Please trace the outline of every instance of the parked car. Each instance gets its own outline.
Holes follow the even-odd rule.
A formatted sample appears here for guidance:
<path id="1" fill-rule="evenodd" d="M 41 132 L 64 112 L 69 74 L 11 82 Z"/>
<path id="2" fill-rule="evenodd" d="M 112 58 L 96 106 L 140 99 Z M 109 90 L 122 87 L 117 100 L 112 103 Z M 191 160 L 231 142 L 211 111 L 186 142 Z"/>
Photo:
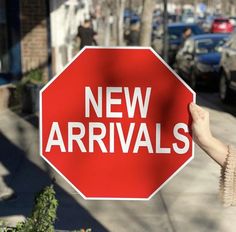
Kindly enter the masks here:
<path id="1" fill-rule="evenodd" d="M 168 62 L 171 66 L 174 64 L 176 55 L 179 49 L 183 42 L 183 33 L 184 29 L 189 28 L 191 28 L 193 36 L 194 35 L 204 34 L 203 30 L 196 24 L 177 23 L 173 23 L 168 25 Z M 163 55 L 163 27 L 161 27 L 156 31 L 153 42 L 152 44 L 154 48 L 159 54 Z"/>
<path id="2" fill-rule="evenodd" d="M 229 19 L 227 18 L 215 18 L 213 21 L 211 29 L 212 34 L 213 33 L 229 33 L 233 32 L 234 28 Z"/>
<path id="3" fill-rule="evenodd" d="M 234 99 L 236 91 L 236 33 L 234 33 L 229 40 L 222 49 L 222 58 L 220 64 L 220 74 L 219 91 L 219 95 L 222 102 L 227 103 L 231 103 Z"/>
<path id="4" fill-rule="evenodd" d="M 183 47 L 179 51 L 177 54 L 175 67 L 180 76 L 181 76 L 189 82 L 190 86 L 194 89 L 196 88 L 197 84 L 201 83 L 209 85 L 210 84 L 218 87 L 219 79 L 219 67 L 221 56 L 220 50 L 229 37 L 229 34 L 207 34 L 201 35 L 193 36 L 186 40 Z"/>

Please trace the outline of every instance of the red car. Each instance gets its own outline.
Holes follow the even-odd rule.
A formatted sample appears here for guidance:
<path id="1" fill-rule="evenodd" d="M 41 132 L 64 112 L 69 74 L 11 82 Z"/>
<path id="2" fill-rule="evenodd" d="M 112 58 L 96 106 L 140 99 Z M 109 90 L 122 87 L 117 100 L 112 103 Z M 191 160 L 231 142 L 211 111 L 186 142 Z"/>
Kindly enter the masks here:
<path id="1" fill-rule="evenodd" d="M 211 31 L 213 33 L 228 33 L 233 32 L 234 29 L 232 24 L 231 23 L 229 19 L 225 18 L 215 18 L 212 24 Z"/>

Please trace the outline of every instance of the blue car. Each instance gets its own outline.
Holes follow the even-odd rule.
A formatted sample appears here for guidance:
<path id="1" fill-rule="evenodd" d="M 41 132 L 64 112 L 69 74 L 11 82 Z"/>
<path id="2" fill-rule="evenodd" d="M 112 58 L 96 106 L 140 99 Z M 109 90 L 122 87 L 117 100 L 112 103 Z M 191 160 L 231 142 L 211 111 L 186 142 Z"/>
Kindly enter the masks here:
<path id="1" fill-rule="evenodd" d="M 201 83 L 205 85 L 211 85 L 218 86 L 219 82 L 219 72 L 221 55 L 221 51 L 222 47 L 229 38 L 229 34 L 205 34 L 201 35 L 193 36 L 186 40 L 183 46 L 177 54 L 176 59 L 175 67 L 180 76 L 188 81 L 191 87 L 195 89 L 197 85 Z"/>

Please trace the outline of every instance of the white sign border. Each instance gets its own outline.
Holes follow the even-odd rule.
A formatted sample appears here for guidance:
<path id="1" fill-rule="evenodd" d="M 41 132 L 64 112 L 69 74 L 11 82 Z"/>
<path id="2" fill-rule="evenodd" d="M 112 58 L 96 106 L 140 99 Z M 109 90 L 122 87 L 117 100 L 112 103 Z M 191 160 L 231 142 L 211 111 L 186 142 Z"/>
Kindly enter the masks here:
<path id="1" fill-rule="evenodd" d="M 148 201 L 176 175 L 190 162 L 194 159 L 195 145 L 192 139 L 192 156 L 180 167 L 157 189 L 148 197 L 146 198 L 116 198 L 110 197 L 112 198 L 106 197 L 86 197 L 83 193 L 79 191 L 77 187 L 73 185 L 70 180 L 69 180 L 49 161 L 43 156 L 42 147 L 42 93 L 70 66 L 86 49 L 113 49 L 142 50 L 150 50 L 168 69 L 193 95 L 193 101 L 195 104 L 196 100 L 196 94 L 182 79 L 177 73 L 175 73 L 163 59 L 153 48 L 149 47 L 125 47 L 119 46 L 115 47 L 91 46 L 86 46 L 81 50 L 80 50 L 76 56 L 65 66 L 61 72 L 53 77 L 40 91 L 39 114 L 39 141 L 40 145 L 39 148 L 40 156 L 68 183 L 73 187 L 75 191 L 79 193 L 85 200 L 116 200 L 143 201 Z"/>

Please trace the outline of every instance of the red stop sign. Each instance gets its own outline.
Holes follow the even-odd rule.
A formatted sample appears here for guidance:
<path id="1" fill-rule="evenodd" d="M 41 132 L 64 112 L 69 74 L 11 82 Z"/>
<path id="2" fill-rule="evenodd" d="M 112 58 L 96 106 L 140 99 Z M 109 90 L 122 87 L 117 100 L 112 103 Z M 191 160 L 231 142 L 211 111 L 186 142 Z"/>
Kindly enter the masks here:
<path id="1" fill-rule="evenodd" d="M 40 124 L 41 156 L 56 170 L 86 199 L 149 199 L 173 176 L 193 158 L 193 145 L 191 135 L 189 131 L 191 120 L 188 108 L 189 103 L 195 101 L 195 94 L 164 62 L 151 48 L 84 48 L 68 66 L 41 90 L 40 97 Z"/>

